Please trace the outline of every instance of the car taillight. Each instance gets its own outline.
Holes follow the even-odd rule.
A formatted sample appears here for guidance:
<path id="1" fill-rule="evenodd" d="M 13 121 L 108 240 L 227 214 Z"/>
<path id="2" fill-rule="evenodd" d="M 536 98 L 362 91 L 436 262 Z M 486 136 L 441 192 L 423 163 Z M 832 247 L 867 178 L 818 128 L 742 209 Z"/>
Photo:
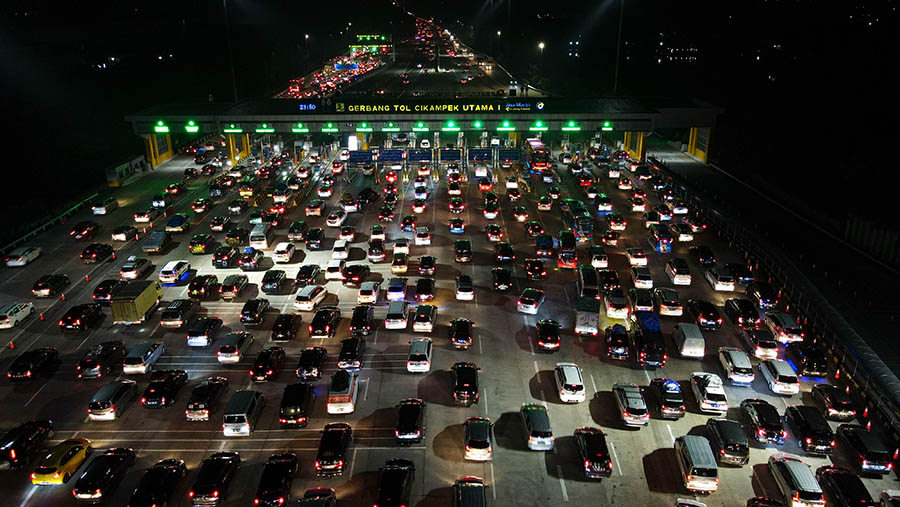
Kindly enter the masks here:
<path id="1" fill-rule="evenodd" d="M 805 439 L 805 443 L 808 445 L 810 445 L 812 443 L 812 439 L 808 437 L 808 438 Z"/>
<path id="2" fill-rule="evenodd" d="M 193 491 L 189 491 L 188 495 L 190 497 L 188 498 L 193 498 L 195 494 Z"/>

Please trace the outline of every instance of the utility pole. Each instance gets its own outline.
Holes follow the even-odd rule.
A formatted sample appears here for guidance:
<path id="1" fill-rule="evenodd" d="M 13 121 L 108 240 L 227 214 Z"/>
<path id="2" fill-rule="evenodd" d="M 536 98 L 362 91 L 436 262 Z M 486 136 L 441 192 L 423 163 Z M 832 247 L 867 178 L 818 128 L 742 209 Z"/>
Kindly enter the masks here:
<path id="1" fill-rule="evenodd" d="M 233 98 L 235 103 L 238 102 L 238 94 L 236 84 L 236 80 L 232 50 L 232 46 L 230 32 L 230 24 L 227 6 L 227 0 L 222 0 L 225 19 L 226 38 L 227 42 L 228 59 L 230 70 L 233 92 Z"/>

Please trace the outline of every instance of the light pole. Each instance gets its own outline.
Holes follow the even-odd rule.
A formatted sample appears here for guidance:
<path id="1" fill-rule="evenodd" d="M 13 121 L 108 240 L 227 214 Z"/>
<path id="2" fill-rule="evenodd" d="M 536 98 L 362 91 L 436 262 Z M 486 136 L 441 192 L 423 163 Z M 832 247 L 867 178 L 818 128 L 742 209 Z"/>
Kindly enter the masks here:
<path id="1" fill-rule="evenodd" d="M 620 12 L 618 28 L 617 47 L 614 80 L 614 88 L 613 92 L 615 96 L 617 93 L 618 82 L 619 68 L 620 54 L 621 48 L 621 40 L 623 19 L 624 7 L 624 0 L 620 0 Z"/>
<path id="2" fill-rule="evenodd" d="M 308 50 L 308 46 L 309 34 L 305 34 L 305 45 Z"/>
<path id="3" fill-rule="evenodd" d="M 545 43 L 543 42 L 539 42 L 538 47 L 540 50 L 541 54 L 541 58 L 542 58 L 543 52 L 545 45 Z"/>

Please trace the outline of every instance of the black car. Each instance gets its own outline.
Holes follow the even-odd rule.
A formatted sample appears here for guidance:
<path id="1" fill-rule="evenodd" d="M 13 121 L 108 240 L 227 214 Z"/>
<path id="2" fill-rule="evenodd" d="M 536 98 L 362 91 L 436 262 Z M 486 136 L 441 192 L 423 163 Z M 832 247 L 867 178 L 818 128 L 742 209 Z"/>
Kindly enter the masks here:
<path id="1" fill-rule="evenodd" d="M 639 366 L 664 367 L 668 359 L 665 342 L 662 333 L 646 332 L 642 332 L 638 331 L 630 333 L 632 341 L 632 345 Z M 642 312 L 637 312 L 637 320 L 640 321 Z"/>
<path id="2" fill-rule="evenodd" d="M 264 253 L 260 250 L 250 247 L 245 247 L 239 261 L 239 266 L 242 271 L 253 271 L 259 269 L 264 257 Z"/>
<path id="3" fill-rule="evenodd" d="M 100 226 L 96 222 L 90 221 L 83 221 L 74 225 L 70 231 L 70 236 L 77 240 L 87 240 L 92 238 L 98 231 Z"/>
<path id="4" fill-rule="evenodd" d="M 620 324 L 616 324 L 605 328 L 605 334 L 607 345 L 607 354 L 610 359 L 623 360 L 627 360 L 629 356 L 629 340 L 627 328 Z"/>
<path id="5" fill-rule="evenodd" d="M 749 463 L 749 443 L 746 435 L 740 423 L 736 421 L 723 418 L 709 418 L 706 424 L 706 434 L 714 454 L 720 464 L 743 465 Z"/>
<path id="6" fill-rule="evenodd" d="M 114 250 L 112 246 L 100 243 L 94 243 L 87 246 L 82 252 L 80 256 L 83 263 L 88 264 L 97 263 L 113 256 Z"/>
<path id="7" fill-rule="evenodd" d="M 294 280 L 295 286 L 300 287 L 315 283 L 321 270 L 318 264 L 307 264 L 300 267 Z"/>
<path id="8" fill-rule="evenodd" d="M 243 291 L 249 283 L 249 278 L 243 274 L 234 274 L 226 277 L 218 288 L 219 295 L 226 299 L 232 299 L 240 297 Z"/>
<path id="9" fill-rule="evenodd" d="M 261 286 L 261 290 L 266 294 L 279 294 L 282 290 L 283 285 L 286 279 L 286 271 L 274 269 L 272 270 L 268 270 L 263 277 Z"/>
<path id="10" fill-rule="evenodd" d="M 536 325 L 536 337 L 538 350 L 553 352 L 559 350 L 560 346 L 560 325 L 557 321 L 550 319 L 540 319 Z"/>
<path id="11" fill-rule="evenodd" d="M 21 354 L 10 366 L 7 373 L 7 378 L 12 382 L 22 382 L 29 381 L 35 378 L 39 375 L 49 375 L 59 364 L 59 359 L 58 352 L 55 348 L 49 347 L 31 349 Z"/>
<path id="12" fill-rule="evenodd" d="M 396 407 L 397 422 L 395 430 L 395 437 L 398 443 L 405 445 L 421 442 L 424 437 L 424 423 L 425 401 L 417 398 L 410 398 L 401 401 Z"/>
<path id="13" fill-rule="evenodd" d="M 824 465 L 817 468 L 816 473 L 816 478 L 830 504 L 841 506 L 875 506 L 876 504 L 869 493 L 866 486 L 858 476 L 849 470 L 834 465 Z"/>
<path id="14" fill-rule="evenodd" d="M 76 502 L 94 504 L 111 497 L 127 473 L 128 469 L 135 463 L 136 455 L 132 449 L 124 448 L 111 448 L 95 456 L 87 466 L 76 481 L 72 492 Z"/>
<path id="15" fill-rule="evenodd" d="M 725 266 L 727 271 L 731 274 L 736 281 L 743 284 L 747 284 L 755 280 L 755 276 L 749 268 L 745 264 L 733 263 L 729 263 Z"/>
<path id="16" fill-rule="evenodd" d="M 227 231 L 225 237 L 227 245 L 237 247 L 247 244 L 249 240 L 249 230 L 245 228 L 234 226 Z"/>
<path id="17" fill-rule="evenodd" d="M 753 281 L 746 285 L 746 293 L 757 306 L 759 309 L 766 310 L 775 308 L 778 301 L 778 293 L 767 283 L 760 281 Z"/>
<path id="18" fill-rule="evenodd" d="M 416 284 L 415 301 L 422 302 L 433 301 L 435 294 L 435 281 L 431 278 L 421 278 L 417 280 Z"/>
<path id="19" fill-rule="evenodd" d="M 284 348 L 279 346 L 268 346 L 259 352 L 249 373 L 252 380 L 259 382 L 265 382 L 276 378 L 283 363 L 286 357 Z"/>
<path id="20" fill-rule="evenodd" d="M 407 215 L 402 218 L 401 223 L 400 230 L 404 232 L 414 232 L 416 228 L 417 222 L 417 218 L 413 215 Z"/>
<path id="21" fill-rule="evenodd" d="M 204 299 L 217 294 L 218 282 L 218 277 L 215 275 L 198 275 L 193 278 L 189 284 L 187 293 L 190 298 L 197 299 Z"/>
<path id="22" fill-rule="evenodd" d="M 269 457 L 264 466 L 257 489 L 253 504 L 271 507 L 279 506 L 291 501 L 291 489 L 294 477 L 298 469 L 298 461 L 296 455 L 292 453 L 279 453 Z"/>
<path id="23" fill-rule="evenodd" d="M 846 453 L 856 468 L 863 474 L 887 475 L 893 470 L 892 456 L 891 452 L 881 438 L 864 426 L 852 424 L 842 424 L 837 429 L 837 433 L 850 452 Z"/>
<path id="24" fill-rule="evenodd" d="M 831 455 L 836 442 L 834 435 L 827 421 L 818 408 L 812 406 L 794 405 L 788 407 L 785 412 L 785 418 L 792 429 L 792 434 L 797 440 L 800 447 L 808 453 L 822 455 Z"/>
<path id="25" fill-rule="evenodd" d="M 348 458 L 348 449 L 352 439 L 352 430 L 350 425 L 345 423 L 331 423 L 325 425 L 322 431 L 314 465 L 318 477 L 326 477 L 342 475 Z"/>
<path id="26" fill-rule="evenodd" d="M 739 298 L 730 298 L 725 301 L 724 308 L 725 312 L 734 323 L 746 329 L 758 327 L 761 321 L 758 310 L 750 300 Z"/>
<path id="27" fill-rule="evenodd" d="M 32 293 L 34 297 L 54 297 L 60 294 L 70 283 L 69 277 L 67 275 L 59 274 L 53 274 L 43 276 L 35 282 L 32 288 Z"/>
<path id="28" fill-rule="evenodd" d="M 125 343 L 122 341 L 107 341 L 99 344 L 88 350 L 76 366 L 76 375 L 78 379 L 87 378 L 100 378 L 109 374 L 121 367 L 123 361 L 126 353 Z"/>
<path id="29" fill-rule="evenodd" d="M 593 479 L 609 478 L 612 474 L 613 466 L 605 435 L 600 429 L 589 427 L 580 427 L 575 430 L 574 434 L 574 438 L 579 451 L 584 472 L 586 477 Z"/>
<path id="30" fill-rule="evenodd" d="M 461 263 L 472 262 L 472 250 L 471 241 L 467 239 L 457 239 L 454 244 L 454 253 L 455 261 Z"/>
<path id="31" fill-rule="evenodd" d="M 302 317 L 300 314 L 288 313 L 282 313 L 277 316 L 271 332 L 271 340 L 275 342 L 284 341 L 290 341 L 295 338 L 302 322 Z"/>
<path id="32" fill-rule="evenodd" d="M 511 244 L 506 242 L 499 242 L 494 245 L 496 263 L 512 263 L 515 259 L 515 255 Z"/>
<path id="33" fill-rule="evenodd" d="M 357 199 L 361 207 L 365 207 L 378 201 L 379 197 L 379 193 L 371 188 L 367 187 L 359 191 Z"/>
<path id="34" fill-rule="evenodd" d="M 372 305 L 359 305 L 354 308 L 352 313 L 349 330 L 352 335 L 359 335 L 366 336 L 370 335 L 374 326 L 374 309 Z"/>
<path id="35" fill-rule="evenodd" d="M 344 267 L 342 271 L 342 281 L 345 286 L 355 286 L 357 287 L 362 284 L 370 273 L 370 266 L 363 264 L 352 264 Z"/>
<path id="36" fill-rule="evenodd" d="M 199 233 L 193 235 L 189 243 L 189 250 L 193 255 L 205 254 L 209 253 L 216 245 L 216 240 L 211 234 Z"/>
<path id="37" fill-rule="evenodd" d="M 311 407 L 315 396 L 313 387 L 310 383 L 303 382 L 295 384 L 290 384 L 285 386 L 281 400 L 279 410 L 279 421 L 281 428 L 299 427 L 303 427 L 307 426 Z"/>
<path id="38" fill-rule="evenodd" d="M 394 219 L 394 211 L 392 206 L 386 204 L 379 207 L 378 217 L 379 221 L 384 222 L 392 222 Z"/>
<path id="39" fill-rule="evenodd" d="M 491 272 L 494 291 L 501 292 L 507 291 L 511 288 L 512 280 L 512 276 L 511 271 L 505 268 L 493 268 Z"/>
<path id="40" fill-rule="evenodd" d="M 360 370 L 363 358 L 366 348 L 366 344 L 365 340 L 359 337 L 350 337 L 342 340 L 337 365 L 339 369 L 354 370 Z"/>
<path id="41" fill-rule="evenodd" d="M 815 344 L 810 342 L 796 342 L 789 345 L 785 348 L 787 356 L 793 361 L 797 375 L 822 377 L 827 376 L 828 372 L 829 362 L 828 358 L 823 350 Z"/>
<path id="42" fill-rule="evenodd" d="M 599 269 L 597 272 L 601 288 L 605 293 L 621 287 L 620 279 L 617 272 L 611 269 Z"/>
<path id="43" fill-rule="evenodd" d="M 190 421 L 205 421 L 209 420 L 210 413 L 218 406 L 219 402 L 227 391 L 229 383 L 226 377 L 208 377 L 206 380 L 202 381 L 194 387 L 187 403 L 185 412 L 186 418 Z"/>
<path id="44" fill-rule="evenodd" d="M 119 279 L 107 279 L 99 283 L 92 293 L 92 299 L 97 302 L 103 304 L 109 304 L 112 298 L 115 294 L 117 292 L 127 284 L 127 282 Z"/>
<path id="45" fill-rule="evenodd" d="M 746 507 L 785 507 L 785 504 L 780 501 L 771 498 L 765 497 L 753 497 L 755 498 L 748 499 L 746 503 Z"/>
<path id="46" fill-rule="evenodd" d="M 694 261 L 701 266 L 714 266 L 716 263 L 715 255 L 709 247 L 701 245 L 702 246 L 694 246 L 689 248 L 689 252 Z"/>
<path id="47" fill-rule="evenodd" d="M 843 390 L 833 385 L 821 383 L 813 386 L 811 390 L 811 397 L 822 406 L 826 418 L 834 420 L 851 420 L 857 415 L 851 397 Z"/>
<path id="48" fill-rule="evenodd" d="M 458 318 L 451 321 L 450 326 L 450 341 L 452 346 L 457 349 L 468 349 L 473 343 L 473 323 L 471 320 L 464 318 Z"/>
<path id="49" fill-rule="evenodd" d="M 779 445 L 783 444 L 787 434 L 783 425 L 782 418 L 774 406 L 762 399 L 754 399 L 750 398 L 742 401 L 740 405 L 741 412 L 746 421 L 750 435 L 758 442 L 762 444 L 771 443 Z"/>
<path id="50" fill-rule="evenodd" d="M 153 372 L 150 378 L 150 382 L 146 388 L 140 401 L 145 408 L 163 408 L 172 406 L 179 391 L 187 384 L 188 378 L 187 373 L 183 370 L 159 370 Z"/>
<path id="51" fill-rule="evenodd" d="M 433 276 L 435 272 L 437 260 L 434 256 L 427 255 L 423 256 L 419 259 L 419 263 L 418 270 L 420 275 L 427 276 Z"/>
<path id="52" fill-rule="evenodd" d="M 228 245 L 224 245 L 217 248 L 212 257 L 212 263 L 215 268 L 229 268 L 236 265 L 240 256 L 236 248 Z"/>
<path id="53" fill-rule="evenodd" d="M 258 326 L 262 324 L 265 318 L 265 313 L 269 310 L 270 306 L 269 300 L 264 298 L 249 299 L 243 306 L 240 316 L 240 322 L 246 326 Z"/>
<path id="54" fill-rule="evenodd" d="M 323 347 L 310 347 L 302 350 L 297 366 L 296 373 L 297 377 L 303 380 L 317 380 L 321 378 L 324 363 L 327 358 L 327 350 Z"/>
<path id="55" fill-rule="evenodd" d="M 677 381 L 666 378 L 655 378 L 651 380 L 649 389 L 656 401 L 656 406 L 660 418 L 675 420 L 679 419 L 685 415 L 686 409 L 682 392 L 680 385 Z"/>
<path id="56" fill-rule="evenodd" d="M 309 333 L 310 337 L 334 337 L 341 318 L 341 313 L 339 308 L 335 306 L 328 306 L 317 309 L 309 326 Z"/>
<path id="57" fill-rule="evenodd" d="M 8 431 L 0 440 L 0 469 L 7 468 L 18 468 L 24 466 L 34 456 L 43 451 L 47 442 L 53 435 L 53 423 L 49 420 L 33 420 L 24 423 Z"/>
<path id="58" fill-rule="evenodd" d="M 708 301 L 700 299 L 688 299 L 688 307 L 695 318 L 695 322 L 701 329 L 714 330 L 720 329 L 723 321 L 715 305 Z"/>
<path id="59" fill-rule="evenodd" d="M 545 280 L 547 277 L 547 272 L 541 259 L 532 258 L 524 260 L 524 267 L 527 280 Z"/>
<path id="60" fill-rule="evenodd" d="M 302 242 L 306 240 L 306 236 L 309 229 L 308 225 L 304 220 L 298 220 L 291 223 L 288 230 L 288 240 L 291 241 Z"/>
<path id="61" fill-rule="evenodd" d="M 374 504 L 380 507 L 401 507 L 409 504 L 409 498 L 414 480 L 415 474 L 415 466 L 413 462 L 409 460 L 400 458 L 394 458 L 387 461 L 381 469 L 377 495 Z"/>
<path id="62" fill-rule="evenodd" d="M 193 505 L 212 504 L 218 504 L 226 495 L 233 479 L 240 467 L 240 457 L 238 453 L 233 451 L 223 451 L 214 453 L 200 464 L 195 480 L 188 493 L 188 497 L 192 500 Z"/>
<path id="63" fill-rule="evenodd" d="M 89 303 L 75 306 L 68 310 L 58 323 L 61 332 L 82 332 L 97 326 L 103 321 L 103 315 L 100 303 Z"/>
<path id="64" fill-rule="evenodd" d="M 455 363 L 451 368 L 451 373 L 453 390 L 452 397 L 455 404 L 467 406 L 477 403 L 479 398 L 478 375 L 479 367 L 474 363 L 466 361 Z"/>

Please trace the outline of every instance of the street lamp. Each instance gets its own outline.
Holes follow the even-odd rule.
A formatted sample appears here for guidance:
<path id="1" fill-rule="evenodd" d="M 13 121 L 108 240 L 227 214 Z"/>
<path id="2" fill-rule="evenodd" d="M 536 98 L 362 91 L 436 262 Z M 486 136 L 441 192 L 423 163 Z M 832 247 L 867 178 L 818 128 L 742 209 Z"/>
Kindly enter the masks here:
<path id="1" fill-rule="evenodd" d="M 497 37 L 500 37 L 502 32 L 499 29 L 496 33 Z"/>
<path id="2" fill-rule="evenodd" d="M 539 48 L 541 52 L 541 56 L 543 55 L 543 51 L 545 46 L 545 43 L 544 42 L 540 42 L 538 45 Z"/>

